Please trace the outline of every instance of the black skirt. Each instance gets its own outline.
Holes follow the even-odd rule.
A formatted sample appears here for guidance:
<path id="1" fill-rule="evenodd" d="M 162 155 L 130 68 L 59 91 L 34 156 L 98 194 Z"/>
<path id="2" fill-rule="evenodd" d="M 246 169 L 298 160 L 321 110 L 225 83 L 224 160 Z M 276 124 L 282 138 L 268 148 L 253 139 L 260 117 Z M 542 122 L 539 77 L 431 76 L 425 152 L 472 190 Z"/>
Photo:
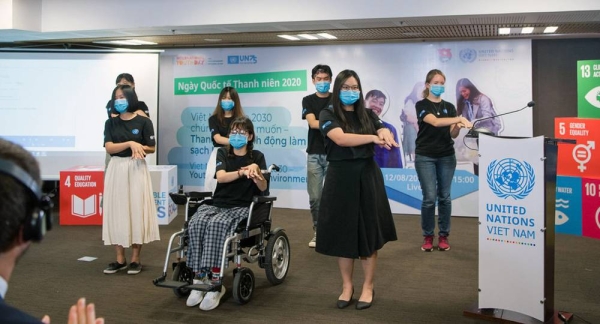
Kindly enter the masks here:
<path id="1" fill-rule="evenodd" d="M 396 232 L 391 210 L 385 189 L 382 172 L 373 159 L 361 159 L 329 162 L 322 195 L 317 225 L 317 240 L 316 251 L 326 255 L 349 258 L 368 257 L 378 250 L 389 241 L 397 240 Z"/>

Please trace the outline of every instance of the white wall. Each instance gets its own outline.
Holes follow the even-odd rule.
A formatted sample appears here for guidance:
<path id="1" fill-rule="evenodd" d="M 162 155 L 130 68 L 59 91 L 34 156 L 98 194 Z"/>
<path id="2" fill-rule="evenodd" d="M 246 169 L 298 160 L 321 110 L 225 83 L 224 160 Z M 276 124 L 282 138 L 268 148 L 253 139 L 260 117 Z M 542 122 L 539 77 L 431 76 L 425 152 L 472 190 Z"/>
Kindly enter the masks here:
<path id="1" fill-rule="evenodd" d="M 367 1 L 361 0 L 329 1 L 316 0 L 294 1 L 266 0 L 258 1 L 230 0 L 225 3 L 216 3 L 212 1 L 181 0 L 177 1 L 151 0 L 131 0 L 127 1 L 109 0 L 98 1 L 94 0 L 43 0 L 42 5 L 42 31 L 47 32 L 110 29 L 120 29 L 164 26 L 166 30 L 170 30 L 170 26 L 210 26 L 283 22 L 329 22 L 347 19 L 368 19 L 406 17 L 423 17 L 547 12 L 580 11 L 600 10 L 600 1 L 594 0 L 536 0 L 528 1 L 516 0 L 492 1 L 460 0 L 456 1 L 386 0 Z"/>

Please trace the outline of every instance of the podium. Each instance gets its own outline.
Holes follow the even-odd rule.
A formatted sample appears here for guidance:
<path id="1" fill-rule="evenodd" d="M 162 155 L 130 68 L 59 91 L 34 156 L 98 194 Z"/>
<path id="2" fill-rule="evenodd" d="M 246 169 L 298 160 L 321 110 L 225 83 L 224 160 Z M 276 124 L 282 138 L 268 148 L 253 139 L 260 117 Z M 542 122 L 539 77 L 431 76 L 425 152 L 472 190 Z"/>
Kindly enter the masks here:
<path id="1" fill-rule="evenodd" d="M 177 205 L 172 200 L 168 194 L 177 192 L 177 165 L 148 165 L 148 169 L 150 174 L 153 190 L 153 196 L 157 209 L 158 225 L 168 225 L 177 215 Z"/>
<path id="2" fill-rule="evenodd" d="M 570 320 L 572 314 L 556 312 L 554 308 L 555 218 L 556 175 L 558 142 L 563 141 L 543 137 L 527 138 L 502 137 L 479 134 L 479 144 L 479 252 L 478 305 L 464 311 L 462 315 L 492 321 L 510 323 L 562 323 Z"/>

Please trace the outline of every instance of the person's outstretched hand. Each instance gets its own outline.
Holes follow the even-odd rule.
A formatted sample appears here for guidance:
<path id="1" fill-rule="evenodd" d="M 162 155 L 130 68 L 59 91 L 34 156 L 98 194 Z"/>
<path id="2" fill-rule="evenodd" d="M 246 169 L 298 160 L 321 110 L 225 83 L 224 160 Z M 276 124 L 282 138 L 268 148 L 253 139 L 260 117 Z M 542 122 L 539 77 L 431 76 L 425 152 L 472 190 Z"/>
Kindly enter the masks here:
<path id="1" fill-rule="evenodd" d="M 85 298 L 80 298 L 76 304 L 71 306 L 68 319 L 68 324 L 104 324 L 104 318 L 96 318 L 95 312 L 95 308 L 94 304 L 90 304 L 86 306 Z M 41 319 L 42 323 L 49 324 L 51 323 L 50 318 L 47 314 Z"/>
<path id="2" fill-rule="evenodd" d="M 104 324 L 104 318 L 96 318 L 95 310 L 95 306 L 92 302 L 86 306 L 86 302 L 85 298 L 80 298 L 75 305 L 71 306 L 69 314 L 68 324 Z"/>

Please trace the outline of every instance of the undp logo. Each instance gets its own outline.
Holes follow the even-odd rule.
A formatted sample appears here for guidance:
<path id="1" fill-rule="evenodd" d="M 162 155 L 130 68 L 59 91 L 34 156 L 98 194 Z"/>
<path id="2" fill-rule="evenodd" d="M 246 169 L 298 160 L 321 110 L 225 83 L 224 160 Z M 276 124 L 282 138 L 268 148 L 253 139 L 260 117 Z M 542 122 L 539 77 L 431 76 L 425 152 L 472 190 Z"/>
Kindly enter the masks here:
<path id="1" fill-rule="evenodd" d="M 504 198 L 511 197 L 517 200 L 520 199 L 525 199 L 532 190 L 535 184 L 535 176 L 533 167 L 525 161 L 521 161 L 511 158 L 499 160 L 495 160 L 490 163 L 487 170 L 487 181 L 490 188 L 494 194 L 500 198 Z"/>
<path id="2" fill-rule="evenodd" d="M 459 54 L 460 60 L 466 63 L 470 63 L 474 62 L 477 57 L 477 53 L 474 49 L 469 48 L 463 49 L 459 52 Z"/>

